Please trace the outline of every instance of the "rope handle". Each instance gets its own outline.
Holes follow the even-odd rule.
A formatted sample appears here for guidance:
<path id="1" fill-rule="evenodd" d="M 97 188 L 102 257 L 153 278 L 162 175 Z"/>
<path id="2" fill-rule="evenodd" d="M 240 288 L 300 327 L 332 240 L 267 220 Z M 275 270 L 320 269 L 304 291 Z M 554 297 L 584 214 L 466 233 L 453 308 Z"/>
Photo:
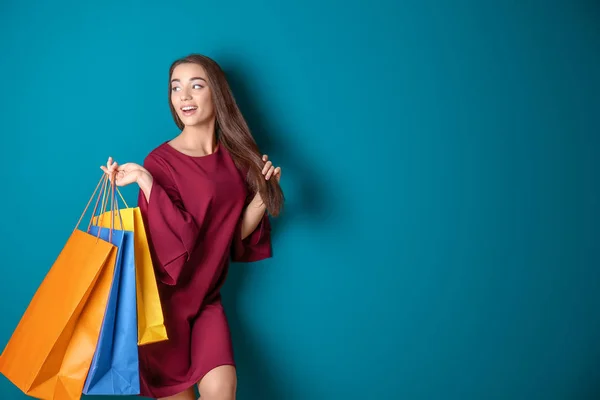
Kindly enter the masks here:
<path id="1" fill-rule="evenodd" d="M 117 211 L 121 228 L 123 227 L 123 223 L 121 213 L 119 208 L 118 201 L 115 197 L 115 192 L 117 192 L 127 207 L 127 204 L 115 184 L 114 179 L 110 181 L 110 193 L 107 195 L 109 183 L 108 175 L 104 172 L 84 209 L 74 229 L 77 230 L 94 197 L 100 187 L 100 192 L 97 197 L 93 212 L 88 225 L 87 232 L 90 232 L 93 220 L 98 209 L 99 202 L 101 205 L 98 226 L 101 228 L 109 198 L 110 196 L 111 203 L 110 201 L 111 220 L 109 234 L 109 242 L 111 242 L 114 228 L 114 212 Z M 99 239 L 101 230 L 98 228 L 97 239 Z"/>

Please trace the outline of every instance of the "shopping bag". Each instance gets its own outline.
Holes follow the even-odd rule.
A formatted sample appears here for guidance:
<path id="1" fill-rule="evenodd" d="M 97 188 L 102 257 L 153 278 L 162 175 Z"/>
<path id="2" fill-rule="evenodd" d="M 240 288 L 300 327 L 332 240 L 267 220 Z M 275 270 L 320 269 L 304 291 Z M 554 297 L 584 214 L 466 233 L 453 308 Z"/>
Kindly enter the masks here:
<path id="1" fill-rule="evenodd" d="M 40 399 L 63 400 L 79 399 L 94 353 L 107 303 L 115 266 L 117 249 L 110 243 L 78 228 L 81 218 L 36 292 L 12 335 L 0 356 L 0 372 L 27 395 Z M 82 215 L 87 211 L 91 198 Z"/>
<path id="2" fill-rule="evenodd" d="M 134 252 L 133 232 L 114 230 L 112 242 L 118 249 L 113 281 L 98 343 L 84 387 L 83 393 L 93 395 L 136 395 L 140 393 L 137 338 L 136 295 Z M 95 235 L 100 229 L 100 237 L 108 241 L 109 229 L 92 226 L 90 233 Z"/>
<path id="3" fill-rule="evenodd" d="M 138 320 L 138 345 L 142 345 L 161 341 L 168 340 L 157 283 L 144 224 L 139 207 L 130 208 L 117 187 L 117 191 L 124 203 L 126 208 L 119 210 L 120 218 L 114 218 L 115 228 L 127 231 L 132 231 L 134 236 L 136 279 L 137 316 Z M 93 220 L 93 224 L 106 227 L 110 225 L 111 217 L 109 213 L 105 213 Z M 122 228 L 120 225 L 122 220 Z"/>

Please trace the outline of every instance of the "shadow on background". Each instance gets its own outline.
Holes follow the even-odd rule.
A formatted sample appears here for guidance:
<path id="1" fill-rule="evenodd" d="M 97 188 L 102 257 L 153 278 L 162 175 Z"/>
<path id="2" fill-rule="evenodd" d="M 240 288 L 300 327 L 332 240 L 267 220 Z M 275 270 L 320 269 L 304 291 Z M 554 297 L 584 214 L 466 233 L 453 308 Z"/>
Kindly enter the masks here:
<path id="1" fill-rule="evenodd" d="M 329 209 L 322 177 L 311 163 L 302 158 L 302 155 L 292 149 L 285 141 L 286 136 L 297 137 L 299 132 L 289 133 L 295 129 L 291 126 L 286 127 L 286 132 L 281 132 L 264 116 L 269 114 L 261 106 L 255 97 L 247 89 L 244 83 L 246 79 L 242 70 L 235 69 L 235 62 L 220 62 L 226 73 L 237 103 L 248 124 L 261 152 L 269 155 L 275 165 L 282 165 L 282 180 L 289 179 L 290 171 L 293 172 L 295 188 L 294 192 L 297 196 L 292 203 L 286 202 L 281 218 L 272 218 L 273 232 L 284 232 L 286 225 L 292 221 L 300 219 L 307 219 L 311 221 L 319 220 Z M 289 182 L 281 182 L 286 196 L 285 187 Z"/>
<path id="2" fill-rule="evenodd" d="M 323 218 L 328 211 L 324 183 L 320 174 L 285 142 L 286 132 L 281 132 L 264 116 L 268 114 L 245 86 L 246 79 L 242 70 L 235 67 L 236 63 L 231 60 L 226 61 L 218 60 L 226 73 L 237 103 L 241 110 L 262 153 L 269 155 L 275 165 L 282 165 L 282 184 L 284 191 L 290 175 L 294 175 L 294 199 L 291 203 L 288 196 L 282 214 L 276 218 L 271 218 L 272 230 L 272 240 L 276 243 L 278 235 L 286 231 L 288 225 L 301 219 L 316 222 Z M 245 319 L 239 312 L 239 293 L 243 293 L 248 275 L 252 270 L 243 266 L 236 268 L 234 263 L 230 270 L 223 295 L 223 300 L 234 341 L 234 348 L 241 390 L 237 392 L 246 399 L 276 400 L 286 398 L 283 387 L 284 377 L 279 374 L 276 366 L 265 357 L 260 338 L 254 337 L 251 329 L 245 323 Z M 287 131 L 295 129 L 286 126 Z"/>

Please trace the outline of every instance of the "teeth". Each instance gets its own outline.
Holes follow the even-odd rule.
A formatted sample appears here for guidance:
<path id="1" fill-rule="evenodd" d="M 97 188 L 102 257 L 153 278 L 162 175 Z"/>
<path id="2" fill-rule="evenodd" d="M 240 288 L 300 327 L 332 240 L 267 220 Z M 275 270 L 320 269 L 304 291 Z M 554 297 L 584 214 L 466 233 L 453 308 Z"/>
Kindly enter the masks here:
<path id="1" fill-rule="evenodd" d="M 197 108 L 193 106 L 185 106 L 187 107 L 183 107 L 182 110 L 185 111 L 189 111 Z"/>

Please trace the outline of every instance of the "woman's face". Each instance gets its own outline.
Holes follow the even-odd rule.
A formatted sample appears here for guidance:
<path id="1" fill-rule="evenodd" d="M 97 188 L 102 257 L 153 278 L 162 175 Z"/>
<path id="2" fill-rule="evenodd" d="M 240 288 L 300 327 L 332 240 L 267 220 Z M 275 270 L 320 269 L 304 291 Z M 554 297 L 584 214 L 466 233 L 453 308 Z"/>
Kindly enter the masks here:
<path id="1" fill-rule="evenodd" d="M 171 102 L 183 124 L 187 126 L 191 126 L 205 123 L 214 117 L 214 109 L 210 87 L 208 85 L 208 80 L 204 68 L 198 64 L 190 63 L 185 63 L 177 66 L 173 71 L 171 78 Z"/>

